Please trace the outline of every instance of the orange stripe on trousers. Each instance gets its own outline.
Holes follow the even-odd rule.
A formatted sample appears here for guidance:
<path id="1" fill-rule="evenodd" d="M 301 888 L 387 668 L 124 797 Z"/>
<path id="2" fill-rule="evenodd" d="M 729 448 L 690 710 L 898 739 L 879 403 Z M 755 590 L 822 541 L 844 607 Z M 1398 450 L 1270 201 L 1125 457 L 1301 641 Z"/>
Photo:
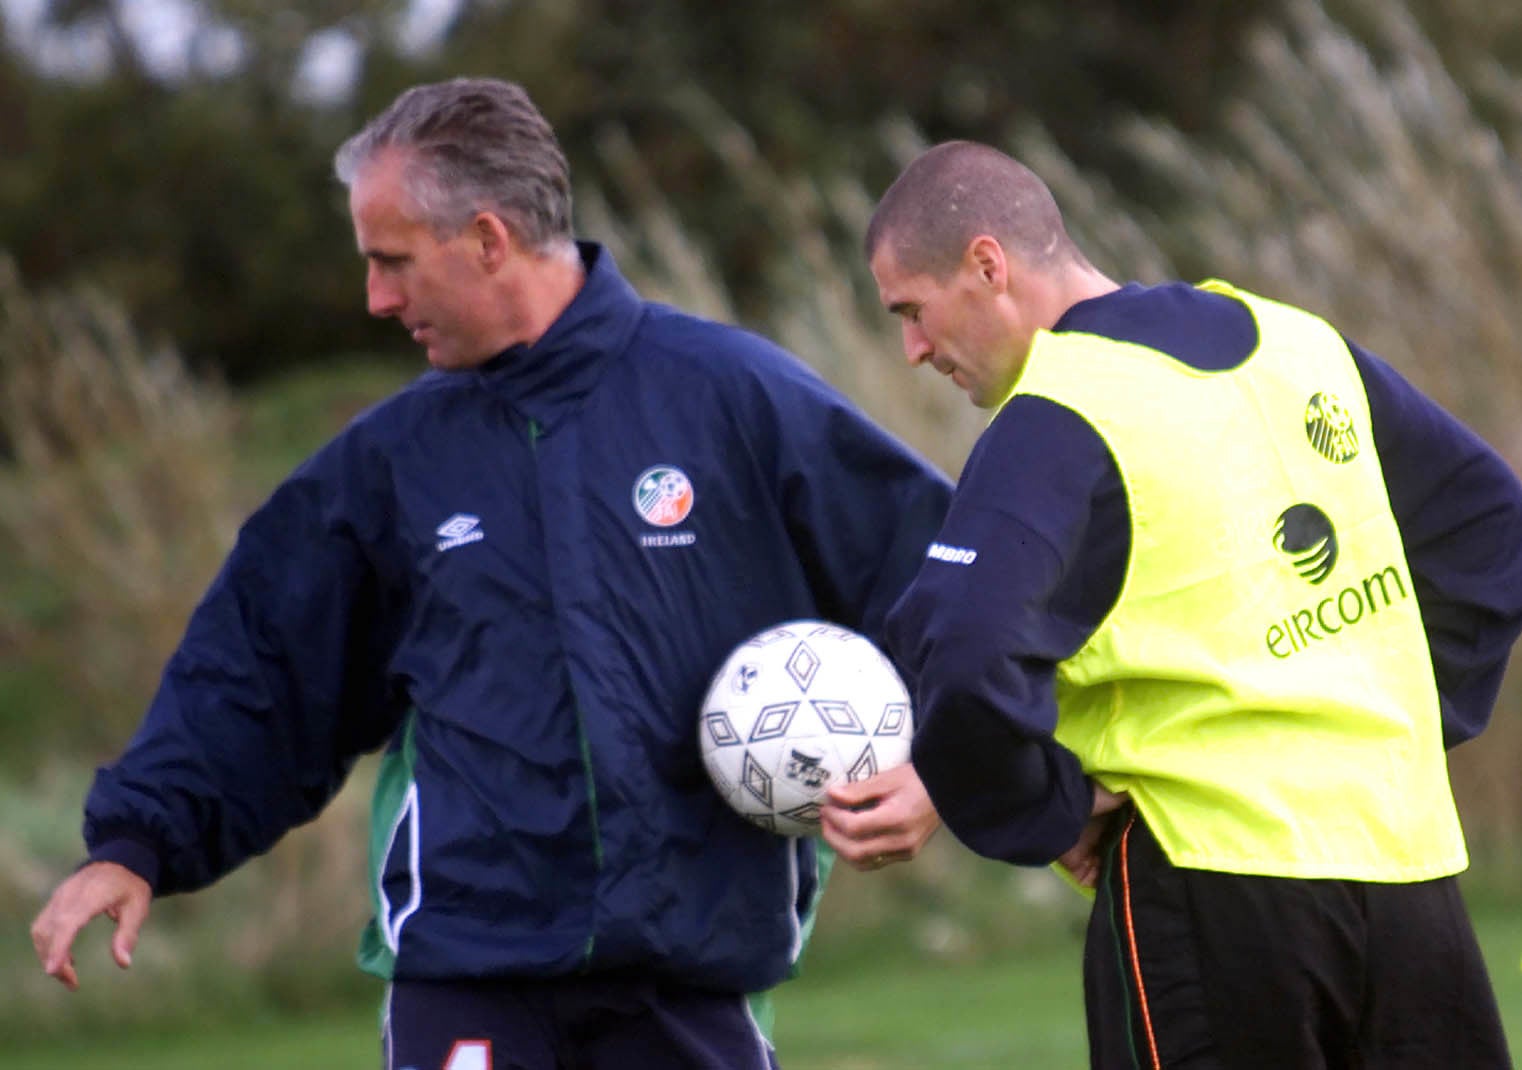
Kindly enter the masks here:
<path id="1" fill-rule="evenodd" d="M 1137 991 L 1143 1026 L 1150 1053 L 1152 1070 L 1161 1070 L 1162 1066 L 1152 1025 L 1149 1007 L 1139 959 L 1132 909 L 1128 859 L 1128 843 L 1131 829 L 1135 822 L 1134 812 L 1122 834 L 1120 846 L 1120 862 L 1124 913 L 1131 964 Z"/>

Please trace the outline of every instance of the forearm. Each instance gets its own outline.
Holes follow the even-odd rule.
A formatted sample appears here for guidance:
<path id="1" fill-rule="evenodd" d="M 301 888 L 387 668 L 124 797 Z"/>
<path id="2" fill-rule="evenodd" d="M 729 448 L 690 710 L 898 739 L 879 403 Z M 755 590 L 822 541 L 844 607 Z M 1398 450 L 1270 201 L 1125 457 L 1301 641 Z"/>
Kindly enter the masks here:
<path id="1" fill-rule="evenodd" d="M 1049 736 L 1021 733 L 1009 720 L 974 702 L 948 703 L 929 713 L 912 747 L 915 766 L 944 824 L 970 849 L 983 856 L 1015 864 L 1044 865 L 1056 859 L 1077 840 L 1093 808 L 1092 788 L 1076 756 Z"/>

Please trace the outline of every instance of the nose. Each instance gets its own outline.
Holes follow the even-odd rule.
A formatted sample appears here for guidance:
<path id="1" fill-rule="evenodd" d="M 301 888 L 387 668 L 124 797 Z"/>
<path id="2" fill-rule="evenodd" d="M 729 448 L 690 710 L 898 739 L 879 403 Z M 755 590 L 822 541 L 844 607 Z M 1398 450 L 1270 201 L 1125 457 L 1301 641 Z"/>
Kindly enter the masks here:
<path id="1" fill-rule="evenodd" d="M 368 313 L 378 318 L 397 316 L 405 305 L 401 289 L 395 280 L 387 277 L 374 263 L 368 265 L 366 283 Z"/>
<path id="2" fill-rule="evenodd" d="M 918 324 L 906 319 L 902 323 L 902 339 L 906 357 L 911 367 L 916 367 L 927 361 L 933 355 L 934 347 Z"/>

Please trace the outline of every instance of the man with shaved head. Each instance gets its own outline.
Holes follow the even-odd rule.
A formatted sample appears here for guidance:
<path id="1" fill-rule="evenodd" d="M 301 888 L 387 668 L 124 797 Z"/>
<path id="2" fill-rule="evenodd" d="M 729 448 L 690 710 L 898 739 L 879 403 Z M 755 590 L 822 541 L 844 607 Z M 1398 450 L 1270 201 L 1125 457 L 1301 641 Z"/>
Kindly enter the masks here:
<path id="1" fill-rule="evenodd" d="M 870 222 L 866 242 L 869 252 L 879 247 L 891 225 L 895 255 L 916 271 L 942 277 L 955 268 L 966 245 L 983 231 L 997 236 L 1002 245 L 1030 262 L 1049 264 L 1059 258 L 1084 259 L 1067 236 L 1058 206 L 1046 185 L 1024 165 L 994 148 L 971 142 L 949 142 L 925 152 L 883 196 Z"/>
<path id="2" fill-rule="evenodd" d="M 929 361 L 940 373 L 951 376 L 981 408 L 995 407 L 1006 397 L 1037 329 L 1049 327 L 1074 303 L 1117 289 L 1116 284 L 1095 269 L 1067 235 L 1057 204 L 1044 183 L 1020 163 L 985 145 L 953 141 L 930 150 L 917 160 L 885 194 L 868 227 L 867 252 L 886 307 L 902 319 L 905 351 L 913 366 Z M 985 293 L 996 272 L 1007 290 L 1012 282 L 1019 285 L 1018 301 L 1012 293 L 983 312 L 967 304 Z M 961 281 L 984 283 L 968 291 L 954 290 L 929 301 L 926 287 L 955 279 L 970 255 L 974 273 Z M 1022 272 L 1018 280 L 1009 277 L 1012 269 Z"/>
<path id="3" fill-rule="evenodd" d="M 1454 877 L 1468 864 L 1443 753 L 1487 724 L 1522 616 L 1522 485 L 1496 452 L 1382 362 L 1314 315 L 1222 283 L 1117 284 L 1074 246 L 1046 184 L 1021 164 L 989 146 L 952 141 L 920 155 L 882 197 L 865 248 L 885 307 L 900 318 L 909 364 L 934 366 L 995 415 L 968 460 L 943 528 L 885 629 L 891 651 L 913 678 L 918 718 L 913 761 L 945 824 L 977 853 L 1021 865 L 1057 864 L 1096 897 L 1085 950 L 1085 992 L 1093 1067 L 1510 1067 L 1493 993 Z"/>

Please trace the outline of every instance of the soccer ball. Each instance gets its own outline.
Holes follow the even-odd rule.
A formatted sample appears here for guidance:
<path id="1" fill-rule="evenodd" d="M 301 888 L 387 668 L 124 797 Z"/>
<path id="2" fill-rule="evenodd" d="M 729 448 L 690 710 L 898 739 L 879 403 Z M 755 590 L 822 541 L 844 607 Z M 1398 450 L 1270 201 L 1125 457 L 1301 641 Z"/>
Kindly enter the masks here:
<path id="1" fill-rule="evenodd" d="M 815 620 L 797 620 L 761 632 L 736 648 L 715 674 L 703 703 L 699 730 L 701 755 L 709 776 L 729 806 L 758 826 L 785 836 L 808 836 L 818 831 L 820 808 L 830 785 L 861 780 L 908 761 L 913 726 L 909 693 L 892 664 L 868 639 L 842 626 Z"/>

